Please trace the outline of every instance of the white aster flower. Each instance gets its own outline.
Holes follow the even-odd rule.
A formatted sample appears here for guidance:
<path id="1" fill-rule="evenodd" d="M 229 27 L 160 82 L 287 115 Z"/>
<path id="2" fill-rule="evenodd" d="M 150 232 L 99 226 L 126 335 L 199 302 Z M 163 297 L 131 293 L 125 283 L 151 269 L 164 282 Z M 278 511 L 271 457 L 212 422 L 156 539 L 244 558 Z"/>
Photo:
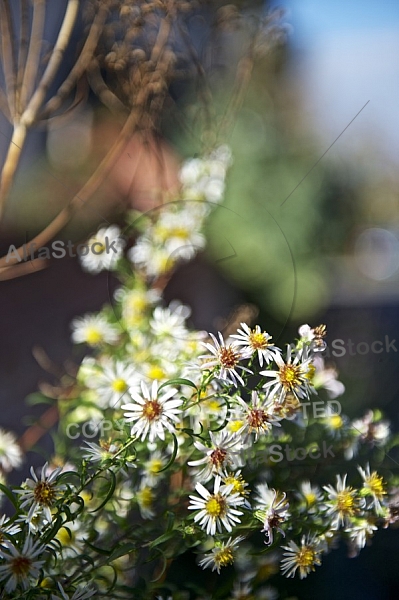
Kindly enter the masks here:
<path id="1" fill-rule="evenodd" d="M 0 517 L 0 546 L 6 546 L 9 542 L 9 538 L 19 533 L 21 529 L 19 525 L 10 523 L 8 518 L 4 515 Z"/>
<path id="2" fill-rule="evenodd" d="M 345 392 L 345 387 L 343 383 L 338 380 L 338 373 L 334 367 L 326 367 L 324 360 L 321 356 L 315 355 L 312 360 L 315 370 L 311 380 L 313 385 L 316 390 L 320 388 L 325 389 L 329 397 L 332 399 L 336 398 Z"/>
<path id="3" fill-rule="evenodd" d="M 263 528 L 262 530 L 265 534 L 265 544 L 270 545 L 273 543 L 273 539 L 274 529 L 285 537 L 285 534 L 280 525 L 286 520 L 289 515 L 288 511 L 289 507 L 289 503 L 286 499 L 286 494 L 269 488 L 266 483 L 256 485 L 255 509 L 257 518 L 263 521 Z"/>
<path id="4" fill-rule="evenodd" d="M 382 510 L 381 502 L 382 502 L 387 493 L 385 484 L 382 476 L 378 475 L 376 471 L 371 472 L 369 463 L 364 470 L 361 466 L 358 466 L 358 470 L 363 480 L 363 488 L 362 493 L 366 496 L 371 496 L 372 498 L 371 506 L 374 506 L 377 514 L 381 514 Z"/>
<path id="5" fill-rule="evenodd" d="M 140 376 L 135 367 L 120 361 L 116 361 L 104 366 L 101 371 L 88 378 L 86 382 L 87 387 L 95 390 L 98 396 L 98 404 L 101 408 L 105 408 L 109 407 L 114 408 L 123 400 L 129 400 L 130 398 L 128 390 L 138 388 Z"/>
<path id="6" fill-rule="evenodd" d="M 127 411 L 123 414 L 128 422 L 134 421 L 131 431 L 131 435 L 139 437 L 142 441 L 148 436 L 150 442 L 154 442 L 156 438 L 165 440 L 165 429 L 171 433 L 175 433 L 175 423 L 179 422 L 181 411 L 178 407 L 183 403 L 182 399 L 173 398 L 177 393 L 177 389 L 169 387 L 165 388 L 161 395 L 158 395 L 158 381 L 153 381 L 150 391 L 144 382 L 141 383 L 141 395 L 132 389 L 131 395 L 134 402 L 123 405 L 121 408 Z"/>
<path id="7" fill-rule="evenodd" d="M 220 342 L 212 333 L 209 334 L 213 341 L 213 345 L 209 343 L 201 342 L 211 353 L 210 355 L 203 355 L 198 358 L 206 360 L 201 366 L 202 369 L 211 369 L 215 368 L 215 376 L 224 381 L 231 383 L 237 387 L 237 381 L 243 385 L 245 384 L 237 369 L 253 374 L 251 370 L 240 365 L 239 362 L 250 357 L 247 351 L 242 350 L 236 343 L 226 344 L 220 331 L 218 334 Z"/>
<path id="8" fill-rule="evenodd" d="M 55 537 L 55 539 L 59 541 L 61 545 L 61 553 L 63 558 L 72 557 L 82 554 L 85 542 L 85 538 L 88 534 L 87 526 L 78 519 L 66 523 L 59 529 Z"/>
<path id="9" fill-rule="evenodd" d="M 151 487 L 143 480 L 140 485 L 139 489 L 136 493 L 136 498 L 141 515 L 143 519 L 151 519 L 155 517 L 154 504 L 155 499 L 155 495 L 152 487 Z"/>
<path id="10" fill-rule="evenodd" d="M 241 443 L 240 439 L 237 435 L 229 433 L 225 431 L 221 431 L 216 433 L 210 432 L 211 448 L 198 441 L 194 442 L 194 447 L 206 456 L 197 460 L 189 461 L 187 465 L 195 467 L 205 465 L 202 469 L 196 473 L 196 478 L 204 482 L 208 481 L 217 474 L 221 475 L 226 468 L 230 468 L 234 469 L 241 465 L 240 455 L 241 447 Z"/>
<path id="11" fill-rule="evenodd" d="M 107 460 L 111 458 L 120 450 L 121 446 L 118 442 L 113 443 L 113 442 L 109 440 L 101 439 L 98 444 L 91 442 L 84 442 L 88 446 L 80 449 L 84 451 L 83 458 L 92 462 L 101 462 Z"/>
<path id="12" fill-rule="evenodd" d="M 157 246 L 152 239 L 145 236 L 141 236 L 133 247 L 128 252 L 128 257 L 135 266 L 143 270 L 147 277 L 156 278 L 172 270 L 176 263 L 178 256 L 170 253 L 167 248 Z"/>
<path id="13" fill-rule="evenodd" d="M 374 532 L 378 530 L 378 527 L 373 523 L 366 519 L 356 519 L 354 523 L 348 528 L 344 531 L 349 535 L 350 543 L 350 549 L 351 547 L 350 557 L 354 557 L 358 555 L 361 549 L 364 548 L 373 536 Z"/>
<path id="14" fill-rule="evenodd" d="M 46 476 L 46 471 L 48 464 L 47 462 L 42 468 L 39 479 L 34 471 L 32 466 L 30 470 L 33 479 L 27 478 L 22 489 L 16 491 L 16 493 L 21 495 L 21 508 L 26 509 L 29 505 L 28 519 L 32 518 L 36 511 L 41 510 L 44 514 L 45 518 L 50 522 L 52 521 L 51 509 L 54 505 L 60 492 L 65 489 L 65 485 L 56 484 L 56 480 L 63 468 L 56 468 L 50 475 Z"/>
<path id="15" fill-rule="evenodd" d="M 272 337 L 266 332 L 261 330 L 260 326 L 256 325 L 252 331 L 246 323 L 241 323 L 242 329 L 238 329 L 238 334 L 232 335 L 231 337 L 237 340 L 237 345 L 243 346 L 243 350 L 244 350 L 252 354 L 257 353 L 259 363 L 262 368 L 264 362 L 267 364 L 271 361 L 275 359 L 275 355 L 281 353 L 280 349 L 272 344 L 271 341 Z"/>
<path id="16" fill-rule="evenodd" d="M 194 487 L 201 497 L 194 496 L 190 496 L 190 505 L 187 509 L 199 511 L 194 516 L 194 521 L 199 523 L 200 528 L 205 529 L 207 534 L 213 536 L 217 532 L 222 533 L 223 527 L 230 533 L 233 527 L 240 522 L 239 516 L 244 514 L 234 507 L 241 506 L 244 502 L 244 498 L 237 493 L 233 493 L 231 485 L 221 487 L 221 477 L 216 475 L 214 483 L 213 495 L 199 482 Z"/>
<path id="17" fill-rule="evenodd" d="M 250 403 L 246 403 L 242 398 L 238 397 L 235 398 L 241 410 L 241 415 L 234 414 L 235 419 L 243 423 L 240 433 L 245 433 L 249 435 L 254 433 L 256 442 L 260 435 L 268 433 L 272 429 L 272 425 L 279 426 L 280 417 L 274 413 L 275 405 L 274 400 L 269 398 L 261 399 L 259 393 L 253 390 L 251 394 L 251 399 Z"/>
<path id="18" fill-rule="evenodd" d="M 7 580 L 4 588 L 6 592 L 13 592 L 17 587 L 21 587 L 26 591 L 36 581 L 39 575 L 39 571 L 45 561 L 36 559 L 45 551 L 45 547 L 38 542 L 33 542 L 29 535 L 25 541 L 21 550 L 11 543 L 6 548 L 0 548 L 0 557 L 4 562 L 0 566 L 0 581 Z"/>
<path id="19" fill-rule="evenodd" d="M 119 338 L 119 331 L 115 326 L 111 324 L 102 316 L 98 314 L 86 314 L 85 316 L 74 319 L 71 324 L 73 329 L 72 340 L 75 343 L 85 343 L 93 347 L 101 345 L 105 343 L 110 344 L 115 344 Z"/>
<path id="20" fill-rule="evenodd" d="M 170 255 L 176 254 L 176 257 L 183 260 L 190 260 L 198 251 L 203 249 L 205 245 L 205 237 L 200 233 L 199 229 L 202 224 L 196 217 L 195 211 L 185 208 L 182 210 L 164 210 L 160 215 L 158 220 L 153 227 L 151 231 L 152 237 L 162 246 L 164 246 Z"/>
<path id="21" fill-rule="evenodd" d="M 234 553 L 237 549 L 241 541 L 245 539 L 244 536 L 239 536 L 234 539 L 231 537 L 225 542 L 217 542 L 211 552 L 205 555 L 203 559 L 199 561 L 199 565 L 204 569 L 212 567 L 212 571 L 216 571 L 220 574 L 221 567 L 226 567 L 234 562 Z"/>
<path id="22" fill-rule="evenodd" d="M 299 495 L 300 499 L 304 501 L 304 509 L 307 512 L 312 514 L 318 510 L 318 504 L 322 501 L 323 497 L 321 490 L 317 485 L 313 485 L 308 481 L 303 481 L 299 486 Z"/>
<path id="23" fill-rule="evenodd" d="M 161 470 L 166 466 L 167 461 L 167 457 L 160 451 L 156 449 L 151 455 L 148 460 L 143 463 L 143 468 L 141 472 L 143 477 L 142 481 L 144 485 L 151 486 L 156 486 L 159 482 L 166 474 Z"/>
<path id="24" fill-rule="evenodd" d="M 172 302 L 168 308 L 156 307 L 154 310 L 150 324 L 151 329 L 154 335 L 158 337 L 168 337 L 186 339 L 188 335 L 188 331 L 185 325 L 186 319 L 191 315 L 191 310 L 189 307 L 177 302 Z"/>
<path id="25" fill-rule="evenodd" d="M 87 241 L 86 246 L 88 252 L 80 254 L 80 261 L 83 269 L 92 273 L 98 273 L 103 270 L 113 270 L 116 268 L 118 261 L 122 255 L 126 243 L 124 239 L 120 236 L 121 232 L 119 227 L 114 224 L 106 228 L 102 228 L 91 238 Z"/>
<path id="26" fill-rule="evenodd" d="M 3 471 L 8 472 L 15 468 L 19 467 L 22 463 L 23 457 L 21 449 L 17 442 L 16 438 L 13 433 L 3 430 L 5 429 L 0 428 L 0 467 Z"/>
<path id="27" fill-rule="evenodd" d="M 364 505 L 364 501 L 357 496 L 357 492 L 351 487 L 346 485 L 347 473 L 342 477 L 338 474 L 336 488 L 331 485 L 323 486 L 323 489 L 327 492 L 329 497 L 325 504 L 327 508 L 326 514 L 332 517 L 331 528 L 337 530 L 341 524 L 345 527 L 350 527 L 351 519 L 359 515 L 360 508 Z"/>
<path id="28" fill-rule="evenodd" d="M 300 579 L 305 578 L 311 572 L 315 570 L 315 566 L 320 566 L 321 561 L 319 556 L 323 550 L 323 548 L 315 537 L 303 536 L 301 541 L 301 545 L 299 546 L 293 541 L 289 542 L 289 546 L 283 546 L 283 549 L 287 551 L 283 553 L 284 557 L 281 562 L 281 569 L 284 575 L 288 577 L 294 577 L 298 568 L 299 570 Z"/>
<path id="29" fill-rule="evenodd" d="M 143 286 L 138 286 L 133 289 L 129 289 L 119 288 L 115 293 L 115 299 L 121 303 L 122 317 L 128 328 L 134 328 L 134 332 L 136 332 L 136 328 L 153 305 L 160 301 L 161 297 L 159 290 L 147 289 Z"/>
<path id="30" fill-rule="evenodd" d="M 307 398 L 313 389 L 309 377 L 309 371 L 311 364 L 311 358 L 304 358 L 302 352 L 296 353 L 294 360 L 292 360 L 291 346 L 287 346 L 287 358 L 285 363 L 279 354 L 275 354 L 275 361 L 278 367 L 278 371 L 272 370 L 261 371 L 260 374 L 273 379 L 262 386 L 268 391 L 271 396 L 277 396 L 282 403 L 287 394 L 291 393 L 298 398 Z"/>

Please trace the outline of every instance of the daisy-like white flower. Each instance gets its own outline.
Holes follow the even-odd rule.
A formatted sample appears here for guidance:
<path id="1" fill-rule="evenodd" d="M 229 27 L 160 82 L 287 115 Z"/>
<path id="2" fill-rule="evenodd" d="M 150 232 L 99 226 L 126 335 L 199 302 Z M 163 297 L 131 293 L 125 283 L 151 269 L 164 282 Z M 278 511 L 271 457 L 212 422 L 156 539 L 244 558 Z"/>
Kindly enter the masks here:
<path id="1" fill-rule="evenodd" d="M 39 508 L 43 513 L 48 522 L 52 521 L 51 509 L 54 505 L 60 492 L 65 489 L 65 486 L 56 483 L 56 479 L 62 471 L 62 468 L 55 469 L 50 475 L 46 476 L 46 471 L 48 464 L 47 462 L 42 468 L 39 479 L 34 471 L 32 466 L 30 470 L 33 479 L 26 479 L 23 489 L 16 490 L 16 493 L 21 495 L 21 508 L 25 509 L 29 506 L 28 518 L 30 519 Z"/>
<path id="2" fill-rule="evenodd" d="M 286 494 L 269 488 L 266 483 L 256 485 L 255 510 L 256 508 L 255 516 L 264 522 L 262 532 L 265 532 L 265 544 L 270 545 L 273 543 L 274 535 L 274 530 L 286 536 L 281 526 L 288 516 L 289 503 L 286 499 Z"/>
<path id="3" fill-rule="evenodd" d="M 0 467 L 3 471 L 8 472 L 15 468 L 19 467 L 22 463 L 23 457 L 21 449 L 17 442 L 16 438 L 13 433 L 3 430 L 5 429 L 0 428 Z"/>
<path id="4" fill-rule="evenodd" d="M 232 335 L 231 337 L 237 340 L 237 344 L 243 347 L 244 350 L 252 354 L 257 353 L 259 364 L 262 368 L 264 361 L 267 365 L 270 361 L 275 359 L 275 355 L 281 353 L 280 349 L 271 343 L 272 337 L 266 332 L 261 330 L 260 326 L 256 325 L 252 331 L 246 323 L 241 323 L 242 329 L 238 329 L 238 334 Z"/>
<path id="5" fill-rule="evenodd" d="M 21 550 L 11 543 L 7 545 L 7 548 L 0 548 L 0 557 L 4 562 L 0 566 L 0 581 L 6 581 L 4 588 L 6 592 L 13 592 L 18 586 L 27 591 L 31 584 L 38 578 L 40 569 L 45 561 L 36 559 L 45 551 L 45 547 L 38 542 L 33 542 L 29 535 L 25 541 Z"/>
<path id="6" fill-rule="evenodd" d="M 141 269 L 148 277 L 156 278 L 172 270 L 178 260 L 178 256 L 176 254 L 172 254 L 164 247 L 156 246 L 153 240 L 145 236 L 141 236 L 135 245 L 128 252 L 128 257 L 134 265 Z"/>
<path id="7" fill-rule="evenodd" d="M 299 344 L 301 345 L 308 344 L 313 352 L 320 352 L 324 351 L 327 345 L 324 339 L 327 333 L 326 326 L 322 324 L 314 328 L 312 328 L 307 324 L 300 326 L 298 331 L 301 338 Z"/>
<path id="8" fill-rule="evenodd" d="M 215 368 L 215 376 L 224 381 L 231 383 L 237 387 L 237 381 L 244 386 L 244 382 L 237 369 L 253 374 L 251 370 L 239 364 L 241 360 L 247 359 L 251 356 L 248 352 L 240 348 L 234 340 L 232 344 L 226 344 L 221 333 L 219 331 L 219 342 L 212 333 L 209 334 L 213 341 L 214 345 L 204 342 L 201 343 L 212 353 L 209 355 L 203 355 L 198 358 L 206 360 L 201 366 L 202 369 L 211 369 Z"/>
<path id="9" fill-rule="evenodd" d="M 6 546 L 11 536 L 15 535 L 21 531 L 19 524 L 9 524 L 9 520 L 4 514 L 0 519 L 0 546 Z"/>
<path id="10" fill-rule="evenodd" d="M 358 555 L 361 549 L 364 548 L 373 536 L 375 531 L 377 531 L 378 528 L 374 523 L 367 519 L 356 519 L 350 528 L 346 529 L 345 532 L 349 535 L 350 543 L 350 557 L 354 557 Z"/>
<path id="11" fill-rule="evenodd" d="M 116 268 L 118 261 L 122 255 L 126 242 L 121 236 L 121 231 L 118 226 L 112 225 L 106 228 L 102 228 L 91 238 L 87 241 L 86 246 L 88 252 L 80 254 L 80 261 L 83 269 L 92 273 L 98 273 L 103 270 L 113 270 Z"/>
<path id="12" fill-rule="evenodd" d="M 244 413 L 242 418 L 243 424 L 243 431 L 249 434 L 255 433 L 255 441 L 257 441 L 259 435 L 268 433 L 272 429 L 272 425 L 279 426 L 280 417 L 274 412 L 275 406 L 273 399 L 261 399 L 257 391 L 252 391 L 251 396 L 251 402 L 248 404 L 241 398 L 237 396 L 235 400 L 237 401 Z"/>
<path id="13" fill-rule="evenodd" d="M 387 493 L 385 488 L 385 484 L 382 476 L 378 475 L 377 471 L 370 472 L 370 465 L 367 463 L 365 470 L 358 465 L 358 470 L 363 480 L 363 488 L 360 493 L 365 496 L 371 496 L 372 498 L 371 506 L 375 507 L 377 514 L 381 514 L 382 510 L 381 502 L 382 502 Z"/>
<path id="14" fill-rule="evenodd" d="M 186 319 L 190 316 L 191 312 L 190 308 L 177 302 L 172 302 L 168 308 L 157 307 L 154 309 L 152 318 L 150 322 L 150 326 L 153 333 L 158 337 L 171 336 L 169 337 L 180 339 L 186 339 L 188 335 L 188 332 L 185 325 Z"/>
<path id="15" fill-rule="evenodd" d="M 98 444 L 91 442 L 84 442 L 88 447 L 80 447 L 84 451 L 83 458 L 92 462 L 101 462 L 107 460 L 111 458 L 119 451 L 121 447 L 120 443 L 116 442 L 112 442 L 111 440 L 100 439 Z"/>
<path id="16" fill-rule="evenodd" d="M 116 361 L 112 363 L 105 365 L 100 373 L 97 373 L 87 379 L 86 384 L 90 389 L 95 389 L 98 396 L 98 403 L 100 407 L 105 408 L 109 407 L 113 408 L 117 406 L 123 398 L 125 401 L 130 399 L 128 392 L 129 388 L 137 388 L 139 384 L 139 378 L 140 376 L 134 367 L 121 361 Z"/>
<path id="17" fill-rule="evenodd" d="M 261 371 L 260 374 L 272 379 L 262 386 L 269 392 L 271 396 L 277 396 L 282 403 L 287 394 L 291 393 L 298 398 L 307 398 L 312 390 L 311 384 L 308 374 L 311 363 L 311 358 L 304 358 L 302 353 L 297 353 L 292 361 L 291 347 L 287 345 L 287 358 L 285 363 L 279 354 L 275 355 L 275 361 L 278 367 L 278 371 L 272 370 Z"/>
<path id="18" fill-rule="evenodd" d="M 65 526 L 60 528 L 54 538 L 59 541 L 61 545 L 61 552 L 63 557 L 75 557 L 78 555 L 82 554 L 85 542 L 85 537 L 89 534 L 86 527 L 79 519 L 66 523 Z"/>
<path id="19" fill-rule="evenodd" d="M 284 575 L 288 577 L 294 577 L 298 568 L 300 579 L 305 578 L 311 572 L 315 570 L 315 566 L 320 566 L 321 563 L 320 556 L 323 550 L 322 546 L 315 537 L 310 537 L 303 536 L 299 547 L 294 541 L 290 541 L 288 546 L 283 546 L 283 549 L 287 551 L 283 553 L 284 557 L 281 562 L 281 569 Z"/>
<path id="20" fill-rule="evenodd" d="M 313 363 L 315 370 L 311 380 L 314 388 L 317 390 L 321 388 L 325 389 L 329 397 L 332 399 L 336 398 L 345 392 L 345 387 L 343 383 L 338 380 L 338 373 L 334 367 L 326 367 L 324 359 L 320 356 L 317 355 L 313 357 Z"/>
<path id="21" fill-rule="evenodd" d="M 327 508 L 326 514 L 332 516 L 332 520 L 331 527 L 338 530 L 341 524 L 345 527 L 350 527 L 351 519 L 354 517 L 359 516 L 360 509 L 364 504 L 364 500 L 358 497 L 357 493 L 358 492 L 351 487 L 346 485 L 347 473 L 342 477 L 338 474 L 336 488 L 331 485 L 323 486 L 323 489 L 328 493 L 329 497 L 328 501 L 324 502 Z"/>
<path id="22" fill-rule="evenodd" d="M 187 465 L 196 467 L 203 465 L 205 466 L 196 474 L 196 478 L 204 482 L 209 481 L 214 475 L 222 473 L 225 469 L 229 467 L 234 469 L 241 465 L 240 457 L 241 445 L 240 439 L 237 435 L 229 433 L 225 431 L 221 431 L 216 433 L 210 432 L 211 447 L 205 446 L 201 441 L 193 442 L 196 449 L 206 455 L 202 458 L 197 460 L 189 461 Z"/>
<path id="23" fill-rule="evenodd" d="M 93 347 L 99 346 L 105 343 L 108 344 L 115 344 L 119 338 L 119 332 L 117 328 L 109 323 L 104 317 L 98 314 L 86 314 L 85 316 L 74 319 L 71 324 L 73 329 L 72 340 L 75 343 L 85 343 Z"/>
<path id="24" fill-rule="evenodd" d="M 217 571 L 220 575 L 220 569 L 234 563 L 234 553 L 238 547 L 241 541 L 245 539 L 244 536 L 239 536 L 234 539 L 231 537 L 225 542 L 216 542 L 215 546 L 210 553 L 206 554 L 203 559 L 199 561 L 199 565 L 204 569 L 212 567 L 212 571 Z"/>
<path id="25" fill-rule="evenodd" d="M 205 237 L 200 233 L 199 229 L 201 224 L 192 210 L 185 208 L 176 211 L 175 205 L 172 210 L 163 210 L 151 231 L 152 236 L 160 245 L 164 245 L 167 250 L 170 254 L 176 254 L 180 259 L 189 260 L 200 250 L 204 248 L 205 244 Z"/>
<path id="26" fill-rule="evenodd" d="M 153 289 L 147 290 L 144 286 L 140 287 L 139 285 L 133 289 L 126 289 L 120 288 L 115 293 L 115 299 L 121 303 L 122 317 L 128 328 L 132 328 L 135 332 L 137 327 L 141 322 L 143 318 L 149 311 L 153 305 L 160 301 L 161 295 L 159 291 Z"/>
<path id="27" fill-rule="evenodd" d="M 317 511 L 318 505 L 322 500 L 324 498 L 320 489 L 317 485 L 311 485 L 310 481 L 302 481 L 299 487 L 299 497 L 303 504 L 303 509 L 309 513 L 313 513 Z"/>
<path id="28" fill-rule="evenodd" d="M 142 518 L 147 519 L 151 519 L 155 517 L 155 512 L 153 509 L 155 499 L 155 495 L 152 488 L 143 480 L 139 489 L 136 493 L 136 498 L 140 512 Z"/>
<path id="29" fill-rule="evenodd" d="M 131 395 L 134 402 L 123 405 L 122 408 L 126 411 L 124 414 L 127 422 L 135 421 L 131 431 L 131 435 L 139 437 L 143 442 L 147 435 L 150 442 L 154 442 L 156 438 L 165 440 L 165 429 L 171 433 L 175 433 L 175 423 L 178 423 L 182 412 L 179 408 L 184 401 L 173 397 L 177 394 L 177 389 L 168 386 L 160 396 L 158 393 L 158 381 L 153 381 L 150 391 L 144 382 L 141 383 L 141 394 L 131 389 Z"/>
<path id="30" fill-rule="evenodd" d="M 162 454 L 159 450 L 152 453 L 149 459 L 143 463 L 143 467 L 142 471 L 143 481 L 146 485 L 151 486 L 155 486 L 162 479 L 165 474 L 162 470 L 163 467 L 165 467 L 167 460 L 166 456 Z"/>
<path id="31" fill-rule="evenodd" d="M 216 476 L 214 482 L 214 489 L 212 495 L 199 481 L 194 487 L 201 497 L 194 496 L 190 496 L 190 505 L 187 509 L 198 511 L 194 516 L 194 521 L 199 523 L 200 527 L 206 530 L 207 534 L 213 536 L 217 532 L 222 533 L 223 527 L 230 533 L 234 525 L 240 522 L 239 516 L 244 513 L 234 507 L 241 506 L 244 502 L 244 498 L 237 493 L 232 493 L 232 486 L 221 486 L 221 480 L 220 476 Z"/>
<path id="32" fill-rule="evenodd" d="M 241 473 L 241 468 L 237 472 L 229 472 L 223 475 L 222 478 L 223 484 L 227 486 L 232 486 L 232 491 L 241 495 L 244 499 L 243 507 L 247 508 L 251 508 L 251 507 L 247 499 L 249 495 L 250 491 L 246 489 L 249 485 L 244 479 Z"/>
<path id="33" fill-rule="evenodd" d="M 30 517 L 28 514 L 22 515 L 17 519 L 17 522 L 23 524 L 23 528 L 28 528 L 30 534 L 36 534 L 44 529 L 51 524 L 51 521 L 48 521 L 45 515 L 42 511 L 39 506 Z"/>

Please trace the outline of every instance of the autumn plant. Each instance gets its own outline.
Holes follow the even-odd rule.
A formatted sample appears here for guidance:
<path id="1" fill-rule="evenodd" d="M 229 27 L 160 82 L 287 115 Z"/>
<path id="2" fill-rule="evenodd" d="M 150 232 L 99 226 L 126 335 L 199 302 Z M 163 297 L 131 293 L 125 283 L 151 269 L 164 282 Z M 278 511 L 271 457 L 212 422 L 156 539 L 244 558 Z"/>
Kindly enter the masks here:
<path id="1" fill-rule="evenodd" d="M 162 194 L 161 203 L 147 213 L 128 212 L 124 229 L 116 225 L 102 227 L 86 244 L 99 250 L 80 256 L 81 267 L 92 275 L 107 269 L 121 281 L 110 302 L 100 312 L 76 317 L 71 324 L 72 342 L 85 348 L 85 355 L 76 373 L 66 372 L 56 388 L 48 385 L 30 401 L 52 403 L 59 417 L 53 455 L 16 488 L 6 484 L 7 474 L 22 463 L 23 455 L 14 434 L 0 429 L 0 487 L 5 514 L 0 517 L 0 575 L 1 599 L 85 600 L 89 598 L 186 599 L 278 598 L 285 578 L 305 578 L 322 565 L 323 557 L 343 539 L 353 557 L 372 540 L 377 529 L 394 525 L 399 518 L 394 458 L 397 441 L 379 410 L 351 419 L 336 409 L 345 390 L 333 365 L 325 361 L 327 327 L 300 325 L 296 340 L 282 346 L 265 324 L 254 322 L 254 310 L 240 306 L 221 332 L 195 331 L 190 322 L 190 308 L 177 300 L 166 306 L 162 291 L 177 266 L 205 248 L 204 222 L 223 200 L 228 173 L 235 165 L 229 146 L 207 130 L 201 153 L 181 163 L 178 192 Z M 102 101 L 125 120 L 118 141 L 79 194 L 35 241 L 38 248 L 50 241 L 83 201 L 93 192 L 140 121 L 149 130 L 167 97 L 169 83 L 183 67 L 171 37 L 180 29 L 181 40 L 187 40 L 184 18 L 189 2 L 89 2 L 92 23 L 75 66 L 54 97 L 46 100 L 47 88 L 76 16 L 76 2 L 69 2 L 55 51 L 34 93 L 30 66 L 36 51 L 22 35 L 20 53 L 2 54 L 7 86 L 1 102 L 14 127 L 14 137 L 58 109 L 83 73 Z M 222 124 L 228 124 L 238 105 L 250 71 L 251 53 L 240 67 L 235 92 Z M 9 146 L 0 197 L 5 199 L 16 168 L 19 154 Z M 197 69 L 205 114 L 210 107 L 205 75 L 191 45 L 187 64 Z M 39 39 L 45 3 L 33 2 L 32 36 Z M 332 449 L 314 467 L 310 454 L 313 448 L 325 444 Z M 6 3 L 2 3 L 4 33 L 11 30 L 12 16 Z M 294 450 L 277 461 L 272 458 L 275 446 Z M 317 402 L 325 405 L 323 413 L 302 409 Z M 248 50 L 258 52 L 261 38 L 253 37 Z M 105 240 L 115 242 L 116 252 L 108 253 Z M 292 459 L 297 449 L 305 450 L 300 461 Z M 118 9 L 119 21 L 108 19 Z M 30 19 L 25 14 L 25 34 Z"/>

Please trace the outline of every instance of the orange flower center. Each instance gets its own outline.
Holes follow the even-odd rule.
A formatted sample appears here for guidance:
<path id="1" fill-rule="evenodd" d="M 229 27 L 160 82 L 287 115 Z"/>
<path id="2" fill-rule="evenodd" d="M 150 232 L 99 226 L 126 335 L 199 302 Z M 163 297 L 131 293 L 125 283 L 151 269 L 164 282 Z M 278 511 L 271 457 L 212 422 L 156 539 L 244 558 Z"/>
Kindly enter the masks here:
<path id="1" fill-rule="evenodd" d="M 143 408 L 142 414 L 147 420 L 152 421 L 156 419 L 161 415 L 162 411 L 162 407 L 158 401 L 156 400 L 147 400 L 144 405 Z"/>

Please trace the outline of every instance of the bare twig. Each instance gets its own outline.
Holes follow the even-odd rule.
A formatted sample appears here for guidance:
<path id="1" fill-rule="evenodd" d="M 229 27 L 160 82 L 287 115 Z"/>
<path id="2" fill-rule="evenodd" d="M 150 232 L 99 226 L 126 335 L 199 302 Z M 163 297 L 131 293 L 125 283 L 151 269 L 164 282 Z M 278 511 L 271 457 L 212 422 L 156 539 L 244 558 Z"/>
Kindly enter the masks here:
<path id="1" fill-rule="evenodd" d="M 15 88 L 16 84 L 15 73 L 16 69 L 14 47 L 15 49 L 15 36 L 13 31 L 13 27 L 9 3 L 1 1 L 0 4 L 0 25 L 1 37 L 2 61 L 5 78 L 6 89 L 8 102 L 9 111 L 13 117 L 15 114 Z"/>
<path id="2" fill-rule="evenodd" d="M 32 24 L 27 57 L 23 67 L 23 74 L 19 106 L 20 115 L 24 111 L 33 92 L 39 69 L 45 18 L 45 0 L 34 0 L 33 5 L 33 13 Z M 21 58 L 20 67 L 22 67 L 23 55 Z"/>
<path id="3" fill-rule="evenodd" d="M 57 94 L 46 103 L 41 118 L 45 118 L 59 108 L 62 102 L 68 95 L 82 76 L 92 60 L 93 54 L 96 47 L 108 14 L 108 8 L 105 6 L 101 6 L 91 26 L 85 43 L 79 57 L 68 76 L 58 90 Z"/>
<path id="4" fill-rule="evenodd" d="M 21 92 L 23 84 L 23 80 L 27 61 L 29 45 L 29 7 L 28 0 L 19 0 L 20 12 L 20 37 L 19 41 L 18 64 L 16 84 L 16 114 L 19 115 L 22 113 L 23 107 L 21 104 Z"/>
<path id="5" fill-rule="evenodd" d="M 41 106 L 48 90 L 57 73 L 59 67 L 71 37 L 78 13 L 79 7 L 79 0 L 69 0 L 59 34 L 48 64 L 36 90 L 29 102 L 21 118 L 26 126 L 32 125 L 35 121 Z"/>

